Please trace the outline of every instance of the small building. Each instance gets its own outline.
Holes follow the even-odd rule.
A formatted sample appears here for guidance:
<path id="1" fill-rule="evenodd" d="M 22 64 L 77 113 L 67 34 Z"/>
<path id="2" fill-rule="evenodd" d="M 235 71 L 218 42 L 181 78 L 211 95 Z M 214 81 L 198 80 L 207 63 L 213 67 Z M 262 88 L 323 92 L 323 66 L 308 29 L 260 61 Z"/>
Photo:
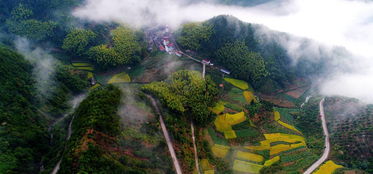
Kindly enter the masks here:
<path id="1" fill-rule="evenodd" d="M 176 51 L 175 54 L 176 56 L 181 57 L 183 55 L 179 52 L 181 51 Z"/>
<path id="2" fill-rule="evenodd" d="M 207 59 L 203 59 L 202 62 L 204 64 L 210 64 L 211 62 L 211 61 Z"/>

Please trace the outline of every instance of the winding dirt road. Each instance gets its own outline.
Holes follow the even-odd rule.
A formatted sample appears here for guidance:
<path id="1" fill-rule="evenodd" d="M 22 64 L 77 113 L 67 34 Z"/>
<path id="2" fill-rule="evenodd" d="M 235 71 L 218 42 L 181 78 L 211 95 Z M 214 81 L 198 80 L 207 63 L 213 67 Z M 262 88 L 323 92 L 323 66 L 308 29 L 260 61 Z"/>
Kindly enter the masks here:
<path id="1" fill-rule="evenodd" d="M 330 152 L 330 148 L 329 133 L 327 127 L 324 110 L 324 104 L 325 98 L 324 98 L 320 101 L 319 105 L 320 111 L 320 115 L 322 123 L 322 125 L 325 137 L 325 149 L 323 154 L 319 160 L 318 160 L 305 171 L 304 174 L 310 174 L 322 164 L 327 159 Z"/>
<path id="2" fill-rule="evenodd" d="M 161 125 L 162 131 L 166 140 L 167 145 L 172 158 L 173 163 L 177 174 L 182 174 L 182 172 L 181 168 L 179 164 L 179 162 L 176 156 L 175 150 L 174 150 L 172 141 L 171 140 L 168 132 L 166 127 L 162 116 L 157 104 L 155 100 L 152 96 L 146 95 L 150 100 L 152 104 L 156 111 L 156 115 L 157 113 L 159 116 L 160 123 Z"/>

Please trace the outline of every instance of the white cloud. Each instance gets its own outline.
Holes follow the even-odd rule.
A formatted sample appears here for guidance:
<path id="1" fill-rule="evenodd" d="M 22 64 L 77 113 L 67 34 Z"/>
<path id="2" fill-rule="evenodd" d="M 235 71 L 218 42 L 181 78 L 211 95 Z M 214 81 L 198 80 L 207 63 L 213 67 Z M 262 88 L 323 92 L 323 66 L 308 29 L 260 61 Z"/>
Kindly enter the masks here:
<path id="1" fill-rule="evenodd" d="M 372 69 L 373 65 L 373 51 L 371 51 L 373 44 L 373 2 L 360 0 L 292 0 L 274 1 L 264 4 L 252 7 L 245 7 L 218 5 L 210 2 L 187 3 L 183 0 L 87 0 L 85 5 L 75 10 L 74 15 L 86 19 L 99 22 L 113 21 L 130 24 L 136 27 L 146 26 L 150 26 L 154 24 L 166 24 L 172 27 L 176 27 L 180 24 L 187 21 L 202 21 L 218 15 L 225 14 L 232 15 L 246 22 L 262 24 L 274 30 L 286 32 L 297 36 L 310 38 L 317 41 L 307 47 L 307 50 L 300 50 L 296 40 L 284 44 L 289 49 L 289 53 L 295 58 L 301 54 L 308 53 L 317 59 L 319 49 L 317 43 L 320 43 L 327 48 L 335 45 L 344 47 L 354 55 L 353 61 L 340 61 L 341 67 L 349 67 L 349 70 L 342 68 L 330 75 L 325 82 L 321 86 L 321 93 L 328 95 L 342 95 L 359 98 L 365 101 L 373 103 L 373 73 Z"/>
<path id="2" fill-rule="evenodd" d="M 36 87 L 39 93 L 38 94 L 45 97 L 48 97 L 55 84 L 55 83 L 53 79 L 55 72 L 56 59 L 47 52 L 44 50 L 38 47 L 36 48 L 32 48 L 30 43 L 27 39 L 23 38 L 17 38 L 15 41 L 15 45 L 19 53 L 20 53 L 29 61 L 34 65 L 33 70 L 33 76 L 37 83 L 36 82 Z"/>

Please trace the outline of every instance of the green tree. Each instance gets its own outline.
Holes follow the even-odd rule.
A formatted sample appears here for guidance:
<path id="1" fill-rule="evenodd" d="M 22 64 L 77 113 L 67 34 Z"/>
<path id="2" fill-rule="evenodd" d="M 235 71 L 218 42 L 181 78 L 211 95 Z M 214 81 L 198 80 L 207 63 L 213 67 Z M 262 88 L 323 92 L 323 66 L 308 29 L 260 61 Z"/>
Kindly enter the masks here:
<path id="1" fill-rule="evenodd" d="M 136 36 L 135 32 L 128 28 L 124 27 L 119 27 L 112 31 L 112 45 L 101 45 L 93 47 L 89 50 L 89 56 L 100 68 L 104 69 L 115 66 L 123 65 L 136 62 L 136 60 L 139 60 L 139 56 L 141 51 L 141 46 Z"/>
<path id="2" fill-rule="evenodd" d="M 32 10 L 31 10 L 20 4 L 20 5 L 12 10 L 11 14 L 11 18 L 9 18 L 6 22 L 9 31 L 13 33 L 14 34 L 29 38 L 30 39 L 38 41 L 45 39 L 53 34 L 53 32 L 57 25 L 57 23 L 51 21 L 47 21 L 45 22 L 33 19 L 29 19 L 33 14 Z"/>
<path id="3" fill-rule="evenodd" d="M 119 57 L 115 60 L 117 64 L 126 64 L 131 62 L 136 54 L 139 54 L 141 48 L 139 43 L 138 42 L 134 31 L 129 28 L 125 27 L 119 27 L 112 31 L 113 38 L 112 38 L 114 46 L 113 45 L 114 50 L 118 53 Z"/>
<path id="4" fill-rule="evenodd" d="M 119 65 L 117 61 L 116 61 L 119 56 L 117 52 L 114 49 L 110 48 L 109 48 L 105 45 L 101 45 L 90 48 L 90 49 L 88 53 L 90 59 L 92 59 L 101 69 L 105 69 L 112 66 L 116 66 Z"/>
<path id="5" fill-rule="evenodd" d="M 17 7 L 12 10 L 11 15 L 12 20 L 20 21 L 21 20 L 25 20 L 29 18 L 33 15 L 33 11 L 27 8 L 22 4 L 20 3 Z"/>
<path id="6" fill-rule="evenodd" d="M 170 80 L 166 82 L 155 82 L 144 86 L 143 90 L 150 92 L 159 97 L 161 101 L 165 104 L 171 109 L 181 113 L 186 116 L 191 120 L 195 121 L 199 125 L 203 126 L 207 124 L 211 121 L 211 113 L 207 108 L 213 106 L 216 97 L 218 93 L 215 83 L 208 77 L 206 77 L 206 80 L 202 78 L 201 74 L 196 71 L 192 71 L 182 70 L 184 71 L 179 71 L 172 74 Z"/>
<path id="7" fill-rule="evenodd" d="M 209 25 L 204 24 L 200 23 L 187 23 L 189 24 L 184 24 L 180 32 L 180 37 L 177 38 L 177 41 L 182 47 L 193 50 L 198 50 L 201 46 L 201 42 L 206 41 L 209 39 L 212 33 L 212 27 Z"/>
<path id="8" fill-rule="evenodd" d="M 249 51 L 249 50 L 245 43 L 240 41 L 235 42 L 227 44 L 217 51 L 216 56 L 219 62 L 225 65 L 232 71 L 233 75 L 239 78 L 247 80 L 254 84 L 269 75 L 268 71 L 266 69 L 265 63 L 262 57 L 257 53 Z"/>
<path id="9" fill-rule="evenodd" d="M 83 56 L 86 52 L 89 47 L 93 44 L 96 38 L 96 34 L 90 30 L 81 29 L 78 29 L 71 31 L 66 37 L 63 42 L 62 48 L 68 52 L 73 55 L 79 56 Z"/>

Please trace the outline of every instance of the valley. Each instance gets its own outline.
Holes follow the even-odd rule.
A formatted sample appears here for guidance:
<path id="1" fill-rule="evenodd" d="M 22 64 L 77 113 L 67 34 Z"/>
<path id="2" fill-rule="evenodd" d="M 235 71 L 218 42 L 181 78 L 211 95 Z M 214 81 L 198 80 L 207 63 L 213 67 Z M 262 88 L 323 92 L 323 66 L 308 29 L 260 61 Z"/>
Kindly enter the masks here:
<path id="1" fill-rule="evenodd" d="M 281 3 L 276 1 L 238 0 L 195 1 L 187 0 L 182 2 L 156 1 L 137 2 L 129 0 L 118 17 L 101 17 L 106 14 L 112 14 L 115 10 L 97 13 L 98 20 L 82 16 L 91 14 L 84 9 L 98 10 L 103 7 L 115 9 L 112 4 L 99 0 L 92 7 L 92 0 L 71 0 L 41 1 L 5 0 L 0 7 L 0 173 L 9 174 L 37 173 L 44 174 L 173 174 L 367 174 L 373 172 L 373 114 L 372 105 L 361 99 L 351 98 L 351 91 L 346 91 L 346 96 L 328 94 L 323 87 L 335 69 L 353 70 L 342 66 L 340 62 L 349 62 L 349 50 L 338 46 L 325 46 L 309 38 L 302 38 L 289 33 L 272 30 L 261 24 L 247 23 L 231 15 L 217 15 L 207 19 L 194 18 L 186 20 L 173 10 L 181 8 L 179 2 L 187 9 L 212 3 L 217 9 L 255 9 Z M 141 6 L 153 3 L 154 8 L 141 8 L 141 16 L 132 16 L 130 24 L 127 17 Z M 157 8 L 170 17 L 158 18 Z M 155 20 L 140 21 L 145 17 Z M 179 24 L 175 28 L 175 20 L 179 20 Z M 124 5 L 117 1 L 118 8 Z M 127 9 L 128 3 L 134 7 Z"/>

